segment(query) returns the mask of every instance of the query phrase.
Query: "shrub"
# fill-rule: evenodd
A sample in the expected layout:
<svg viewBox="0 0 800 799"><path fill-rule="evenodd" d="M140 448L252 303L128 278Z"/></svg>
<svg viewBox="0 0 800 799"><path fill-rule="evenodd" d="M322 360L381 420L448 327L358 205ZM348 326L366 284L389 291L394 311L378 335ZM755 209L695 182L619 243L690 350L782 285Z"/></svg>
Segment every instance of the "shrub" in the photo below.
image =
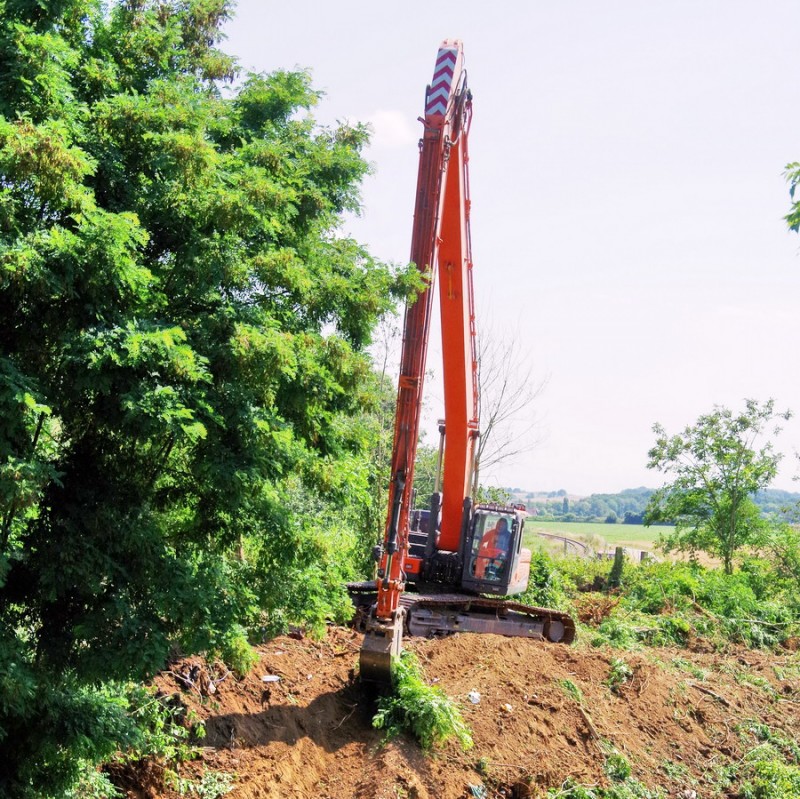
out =
<svg viewBox="0 0 800 799"><path fill-rule="evenodd" d="M623 782L631 776L632 769L630 764L626 758L617 751L612 751L606 758L604 769L608 777L615 782Z"/></svg>
<svg viewBox="0 0 800 799"><path fill-rule="evenodd" d="M565 588L562 573L554 560L543 551L534 551L531 557L531 567L528 588L519 601L536 606L552 608L565 608L569 606L569 601Z"/></svg>
<svg viewBox="0 0 800 799"><path fill-rule="evenodd" d="M771 744L767 743L757 747L746 756L745 762L746 776L741 785L740 795L745 799L796 799L800 794L800 767L786 762L780 754Z"/></svg>
<svg viewBox="0 0 800 799"><path fill-rule="evenodd" d="M455 738L465 751L473 745L470 732L457 706L441 689L426 682L420 665L416 657L410 651L403 651L393 665L393 693L378 700L378 711L373 719L373 727L386 730L387 737L392 737L404 731L410 733L417 739L424 750L428 750L449 740Z"/></svg>
<svg viewBox="0 0 800 799"><path fill-rule="evenodd" d="M618 693L621 686L627 682L631 677L633 673L629 665L622 658L612 658L609 664L609 675L606 680L605 683L613 693Z"/></svg>
<svg viewBox="0 0 800 799"><path fill-rule="evenodd" d="M240 679L248 673L258 660L258 655L250 645L244 628L238 625L234 625L223 638L220 647L220 656L225 663Z"/></svg>

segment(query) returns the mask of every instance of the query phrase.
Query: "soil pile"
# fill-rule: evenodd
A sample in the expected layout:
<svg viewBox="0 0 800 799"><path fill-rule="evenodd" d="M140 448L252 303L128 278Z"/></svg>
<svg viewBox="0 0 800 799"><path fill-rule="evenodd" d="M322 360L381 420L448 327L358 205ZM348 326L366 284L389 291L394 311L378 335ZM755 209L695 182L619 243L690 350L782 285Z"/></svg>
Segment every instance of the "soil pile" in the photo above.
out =
<svg viewBox="0 0 800 799"><path fill-rule="evenodd" d="M353 676L361 637L350 630L333 628L322 642L281 637L260 648L260 664L243 681L228 677L209 695L201 677L190 690L174 676L198 665L197 674L215 676L214 669L196 659L176 665L156 680L161 691L175 694L206 723L202 759L182 766L182 776L200 776L205 770L236 773L232 799L266 799L271 797L457 799L473 796L537 797L571 776L585 784L607 784L606 764L609 751L617 750L632 766L633 776L649 787L664 786L671 796L706 796L717 766L742 757L752 743L739 727L752 719L792 739L800 728L800 656L794 652L776 656L750 650L719 654L662 649L632 653L553 645L486 635L458 635L438 641L408 640L406 646L417 652L428 677L459 703L473 734L475 747L464 753L454 744L426 757L412 740L398 739L385 744L383 733L370 726L375 704ZM172 799L178 794L145 786L146 778L128 794L139 799ZM626 678L613 686L622 659Z"/></svg>

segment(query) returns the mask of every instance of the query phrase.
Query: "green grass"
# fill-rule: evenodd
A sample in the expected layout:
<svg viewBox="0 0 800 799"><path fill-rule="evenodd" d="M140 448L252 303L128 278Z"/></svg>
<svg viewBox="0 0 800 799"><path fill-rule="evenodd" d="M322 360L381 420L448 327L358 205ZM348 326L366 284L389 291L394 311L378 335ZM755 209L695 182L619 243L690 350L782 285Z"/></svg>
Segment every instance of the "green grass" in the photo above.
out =
<svg viewBox="0 0 800 799"><path fill-rule="evenodd" d="M591 544L598 539L602 539L607 549L616 546L632 546L643 549L653 549L657 538L662 528L654 526L648 528L643 525L594 523L541 521L531 518L526 521L525 530L525 546L534 547L542 540L536 533L542 532L554 535L561 535Z"/></svg>

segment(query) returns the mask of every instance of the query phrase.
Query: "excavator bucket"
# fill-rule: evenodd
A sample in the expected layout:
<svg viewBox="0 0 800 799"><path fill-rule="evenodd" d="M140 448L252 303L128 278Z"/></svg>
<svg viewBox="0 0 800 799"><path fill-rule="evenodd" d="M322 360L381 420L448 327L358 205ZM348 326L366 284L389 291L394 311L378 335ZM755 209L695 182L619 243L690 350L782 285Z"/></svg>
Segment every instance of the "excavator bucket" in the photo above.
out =
<svg viewBox="0 0 800 799"><path fill-rule="evenodd" d="M400 655L402 648L403 629L405 613L403 609L399 609L394 615L394 620L388 623L383 623L372 617L368 623L360 652L359 669L361 680L380 683L390 683L392 678L392 664Z"/></svg>

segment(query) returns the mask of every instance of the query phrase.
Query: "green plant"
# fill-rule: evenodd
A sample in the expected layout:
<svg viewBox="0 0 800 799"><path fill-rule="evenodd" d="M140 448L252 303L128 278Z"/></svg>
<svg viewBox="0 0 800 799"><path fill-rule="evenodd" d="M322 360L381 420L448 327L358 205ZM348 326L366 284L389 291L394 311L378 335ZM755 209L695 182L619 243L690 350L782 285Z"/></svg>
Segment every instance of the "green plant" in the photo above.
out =
<svg viewBox="0 0 800 799"><path fill-rule="evenodd" d="M245 629L240 625L233 625L226 633L220 645L220 654L222 659L238 678L242 678L251 670L258 660L258 655L249 643Z"/></svg>
<svg viewBox="0 0 800 799"><path fill-rule="evenodd" d="M677 616L665 616L657 618L655 628L650 635L650 644L656 646L683 646L687 643L691 636L693 631L692 625L685 619Z"/></svg>
<svg viewBox="0 0 800 799"><path fill-rule="evenodd" d="M708 673L704 670L684 658L677 657L679 658L674 658L670 661L671 665L680 670L688 673L696 679L703 681L707 680Z"/></svg>
<svg viewBox="0 0 800 799"><path fill-rule="evenodd" d="M666 794L659 788L649 789L638 781L629 777L621 782L607 787L579 785L573 778L569 778L558 788L549 789L547 795L548 799L666 799Z"/></svg>
<svg viewBox="0 0 800 799"><path fill-rule="evenodd" d="M684 765L667 760L662 763L661 767L665 774L670 780L684 783L688 781L689 769Z"/></svg>
<svg viewBox="0 0 800 799"><path fill-rule="evenodd" d="M800 743L782 733L777 732L764 723L754 719L749 719L737 725L736 729L743 737L749 735L761 742L767 742L780 751L783 756L790 762L800 765Z"/></svg>
<svg viewBox="0 0 800 799"><path fill-rule="evenodd" d="M774 452L771 440L757 450L754 444L774 420L790 418L791 412L776 412L774 399L762 403L746 399L744 411L736 414L723 406L716 406L711 413L700 416L695 425L687 426L682 433L669 436L660 424L653 425L657 440L649 455L648 468L656 469L672 476L672 482L655 491L647 502L646 521L668 521L676 525L664 533L660 541L665 549L691 552L703 551L722 559L726 574L733 573L733 559L739 549L763 542L768 527L752 499L753 494L766 487L776 474L781 455ZM769 429L767 435L776 435L780 428Z"/></svg>
<svg viewBox="0 0 800 799"><path fill-rule="evenodd" d="M487 776L490 764L488 758L482 756L478 760L475 765L475 770L483 776Z"/></svg>
<svg viewBox="0 0 800 799"><path fill-rule="evenodd" d="M113 785L106 774L101 771L92 763L85 762L81 764L81 772L72 787L64 793L64 799L123 799L124 794Z"/></svg>
<svg viewBox="0 0 800 799"><path fill-rule="evenodd" d="M750 751L744 759L742 767L742 779L740 794L744 799L797 799L800 795L800 766L787 762L777 749L770 743L765 743Z"/></svg>
<svg viewBox="0 0 800 799"><path fill-rule="evenodd" d="M584 697L580 688L568 678L558 679L557 682L567 696L571 698L580 705L584 705Z"/></svg>
<svg viewBox="0 0 800 799"><path fill-rule="evenodd" d="M175 648L188 655L217 648L240 674L252 661L242 631L303 623L318 630L345 609L346 593L339 583L377 526L368 522L381 472L377 446L392 431L381 406L392 390L379 379L367 350L377 321L425 283L417 268L386 265L338 229L345 213L357 211L369 131L361 124L320 127L308 112L320 98L305 71L237 75L236 61L218 48L232 4L226 0L63 0L41 3L0 2L0 405L0 726L3 741L0 795L30 798L64 794L89 764L129 751L134 730L116 686L154 676Z"/></svg>
<svg viewBox="0 0 800 799"><path fill-rule="evenodd" d="M631 618L616 614L602 621L591 641L593 646L609 645L616 648L629 650L637 648L641 645L641 633Z"/></svg>
<svg viewBox="0 0 800 799"><path fill-rule="evenodd" d="M385 730L389 738L403 731L409 732L417 739L424 750L428 750L454 737L465 751L473 745L470 732L457 706L441 689L426 682L419 662L412 652L405 650L393 665L393 675L392 694L378 699L378 711L373 719L373 727Z"/></svg>
<svg viewBox="0 0 800 799"><path fill-rule="evenodd" d="M632 770L629 762L622 754L615 750L607 755L604 766L604 770L609 778L616 782L623 782L628 779L631 775Z"/></svg>
<svg viewBox="0 0 800 799"><path fill-rule="evenodd" d="M231 792L234 788L235 775L223 772L205 771L198 780L179 777L175 774L169 781L171 787L181 796L198 797L198 799L217 799Z"/></svg>
<svg viewBox="0 0 800 799"><path fill-rule="evenodd" d="M613 693L618 693L621 686L627 682L632 677L633 673L629 665L622 658L612 658L609 664L609 674L605 681L605 683Z"/></svg>
<svg viewBox="0 0 800 799"><path fill-rule="evenodd" d="M520 601L536 606L555 608L568 608L569 600L564 586L565 581L558 563L543 551L539 550L533 552L531 558L531 565L528 586Z"/></svg>
<svg viewBox="0 0 800 799"><path fill-rule="evenodd" d="M115 759L124 762L134 762L147 757L156 757L169 767L179 762L192 759L196 756L197 751L190 741L192 732L186 724L186 710L178 696L163 696L154 688L131 683L126 688L130 716L135 725L135 737L131 745L117 755ZM203 734L202 726L198 726L196 732Z"/></svg>

